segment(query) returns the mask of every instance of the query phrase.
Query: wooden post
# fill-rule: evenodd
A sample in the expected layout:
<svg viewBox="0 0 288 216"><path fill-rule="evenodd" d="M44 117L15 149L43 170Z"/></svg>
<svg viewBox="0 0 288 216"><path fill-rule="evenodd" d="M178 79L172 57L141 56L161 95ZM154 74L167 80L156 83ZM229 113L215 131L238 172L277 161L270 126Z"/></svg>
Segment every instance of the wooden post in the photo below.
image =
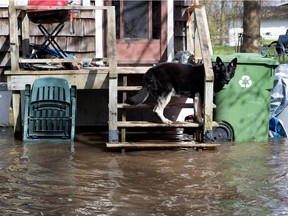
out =
<svg viewBox="0 0 288 216"><path fill-rule="evenodd" d="M18 22L17 13L14 0L9 0L9 5L8 9L9 13L9 23L10 35L9 33L10 39L10 51L11 67L11 71L16 72L14 71L19 71L19 66L18 62L19 58L19 49L18 28ZM12 100L13 116L14 136L17 137L21 137L22 128L21 121L21 106L20 95L20 91L12 91Z"/></svg>
<svg viewBox="0 0 288 216"><path fill-rule="evenodd" d="M118 118L117 120L118 115L117 111L118 95L118 79L117 68L116 47L116 41L115 8L110 6L107 10L107 17L108 22L107 37L108 51L109 73L109 108L109 143L114 143L119 141L117 123Z"/></svg>
<svg viewBox="0 0 288 216"><path fill-rule="evenodd" d="M29 37L30 33L29 30L30 32L29 25L29 21L26 11L21 11L22 25L21 31L22 33L21 37L22 39L22 57L25 57L29 52Z"/></svg>
<svg viewBox="0 0 288 216"><path fill-rule="evenodd" d="M213 89L214 75L212 67L211 57L211 53L212 47L211 43L208 29L207 22L205 22L206 18L206 14L205 9L204 7L196 7L195 9L194 7L196 21L199 35L199 39L202 53L204 66L205 70L205 81L204 86L205 84L204 107L204 123L203 134L204 132L203 142L208 141L211 136L213 116Z"/></svg>
<svg viewBox="0 0 288 216"><path fill-rule="evenodd" d="M22 128L21 111L21 104L20 95L20 91L12 91L12 97L13 115L14 132L14 136L17 137L21 137L22 135Z"/></svg>
<svg viewBox="0 0 288 216"><path fill-rule="evenodd" d="M102 59L103 57L103 43L104 45L103 36L103 10L95 10L95 46L95 55L96 59ZM97 0L96 2L95 0L95 5L98 6L103 6L104 2L103 0ZM97 31L97 35L96 33Z"/></svg>
<svg viewBox="0 0 288 216"><path fill-rule="evenodd" d="M121 142L123 142L121 143L126 142L126 128L122 128L121 131ZM122 111L122 119L120 120L125 121L127 120L126 115L126 111L124 108ZM127 86L128 84L127 75L124 75L123 78L123 86ZM127 92L124 91L122 94L122 98L123 96L122 100L124 100L121 102L125 103L124 102L127 98Z"/></svg>
<svg viewBox="0 0 288 216"><path fill-rule="evenodd" d="M11 71L16 72L14 71L19 71L19 66L18 62L19 58L19 47L18 30L18 26L17 13L14 0L9 0L9 5L8 9L9 13L9 18L10 40L10 49L11 67Z"/></svg>

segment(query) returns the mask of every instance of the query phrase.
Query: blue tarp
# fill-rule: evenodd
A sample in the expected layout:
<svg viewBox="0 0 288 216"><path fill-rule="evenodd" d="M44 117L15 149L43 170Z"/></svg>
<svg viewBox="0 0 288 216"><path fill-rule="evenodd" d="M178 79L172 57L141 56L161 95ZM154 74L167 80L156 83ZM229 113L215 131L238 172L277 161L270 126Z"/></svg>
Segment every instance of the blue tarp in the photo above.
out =
<svg viewBox="0 0 288 216"><path fill-rule="evenodd" d="M283 124L283 123L277 116L287 107L288 103L288 64L281 64L276 68L275 73L274 82L274 86L271 93L270 114L270 118L269 125L270 135L274 136L275 137L287 137L287 133Z"/></svg>

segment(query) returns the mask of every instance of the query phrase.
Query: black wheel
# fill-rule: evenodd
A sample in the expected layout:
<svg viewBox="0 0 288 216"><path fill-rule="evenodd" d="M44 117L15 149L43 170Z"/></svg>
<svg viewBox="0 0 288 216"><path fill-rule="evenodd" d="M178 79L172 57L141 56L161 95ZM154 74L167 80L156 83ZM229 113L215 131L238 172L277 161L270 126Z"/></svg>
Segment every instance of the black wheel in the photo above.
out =
<svg viewBox="0 0 288 216"><path fill-rule="evenodd" d="M233 131L230 125L226 123L222 122L220 122L219 125L219 127L213 129L213 141L216 142L229 142L233 141Z"/></svg>

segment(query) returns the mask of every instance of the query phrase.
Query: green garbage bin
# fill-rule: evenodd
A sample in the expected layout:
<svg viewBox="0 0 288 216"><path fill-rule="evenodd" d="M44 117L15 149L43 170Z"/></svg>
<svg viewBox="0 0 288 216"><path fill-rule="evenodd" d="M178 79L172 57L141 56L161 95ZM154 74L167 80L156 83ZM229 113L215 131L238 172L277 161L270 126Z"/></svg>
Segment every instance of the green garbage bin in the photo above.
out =
<svg viewBox="0 0 288 216"><path fill-rule="evenodd" d="M216 108L214 112L214 117L217 122L222 122L231 127L233 131L234 141L245 142L249 142L253 141L258 142L263 142L268 141L269 120L270 104L270 90L273 88L274 72L279 63L275 60L271 58L265 58L258 54L254 53L236 53L238 54L220 56L223 62L230 62L233 58L237 57L238 59L237 67L234 78L226 85L222 91L215 95L214 102L216 104ZM216 58L216 55L211 57L213 62Z"/></svg>

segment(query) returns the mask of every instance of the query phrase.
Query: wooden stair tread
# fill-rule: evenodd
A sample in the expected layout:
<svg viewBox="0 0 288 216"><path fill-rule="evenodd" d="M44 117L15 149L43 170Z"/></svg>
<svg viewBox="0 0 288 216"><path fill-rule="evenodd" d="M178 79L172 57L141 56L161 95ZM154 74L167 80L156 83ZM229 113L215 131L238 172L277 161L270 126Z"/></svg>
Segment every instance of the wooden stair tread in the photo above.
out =
<svg viewBox="0 0 288 216"><path fill-rule="evenodd" d="M148 142L150 143L141 142L129 143L131 142L115 143L106 143L106 147L109 148L174 148L185 147L194 148L209 149L213 149L219 146L220 146L220 144L212 143L199 143L191 141L189 142L168 142L154 143Z"/></svg>
<svg viewBox="0 0 288 216"><path fill-rule="evenodd" d="M118 86L118 91L139 91L142 87L143 86Z"/></svg>
<svg viewBox="0 0 288 216"><path fill-rule="evenodd" d="M177 127L193 127L193 128L202 126L203 125L198 123L184 122L177 122L170 124L165 124L160 122L156 122L138 121L118 121L117 123L117 127L172 127L170 128ZM219 126L217 122L212 122L212 126L214 127L218 127Z"/></svg>
<svg viewBox="0 0 288 216"><path fill-rule="evenodd" d="M151 65L149 66L145 66L129 67L124 67L118 66L117 69L117 74L124 74L122 75L129 74L143 74L147 72L147 70L151 68L153 66Z"/></svg>
<svg viewBox="0 0 288 216"><path fill-rule="evenodd" d="M117 104L117 108L128 109L135 109L148 108L152 108L156 105L154 104L143 104L135 105L131 105L124 103L119 103L121 104ZM168 108L193 108L194 106L194 104L192 103L184 103L180 104L169 104L165 107Z"/></svg>
<svg viewBox="0 0 288 216"><path fill-rule="evenodd" d="M118 105L117 103L117 108L120 109L139 109L148 108L152 108L156 105L154 104L143 104L135 105L131 105L124 103L119 103ZM194 108L194 104L192 103L180 103L176 104L174 103L170 103L172 104L168 104L165 108ZM213 104L213 108L216 108L216 106L217 105Z"/></svg>

